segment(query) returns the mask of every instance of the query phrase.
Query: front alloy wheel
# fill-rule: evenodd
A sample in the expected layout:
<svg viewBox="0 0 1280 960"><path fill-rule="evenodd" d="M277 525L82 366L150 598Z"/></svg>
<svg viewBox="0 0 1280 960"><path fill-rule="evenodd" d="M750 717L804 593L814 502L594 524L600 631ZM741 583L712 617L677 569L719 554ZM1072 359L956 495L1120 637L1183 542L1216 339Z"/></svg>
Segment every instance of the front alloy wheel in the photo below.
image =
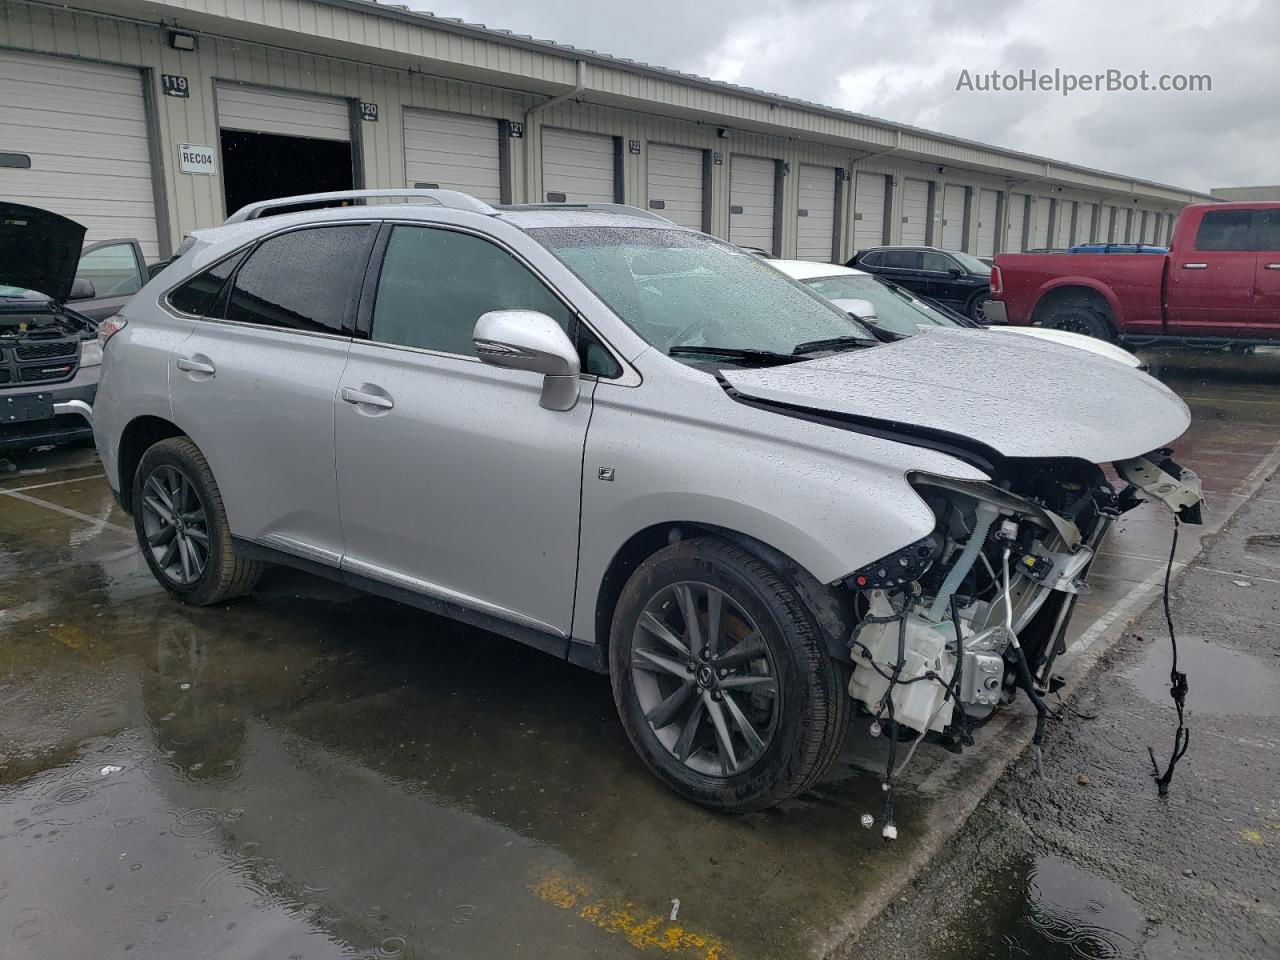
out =
<svg viewBox="0 0 1280 960"><path fill-rule="evenodd" d="M140 505L146 549L150 551L156 569L175 583L184 586L196 583L204 572L209 556L209 536L207 511L191 481L176 466L161 464L153 469L142 484L143 499Z"/></svg>
<svg viewBox="0 0 1280 960"><path fill-rule="evenodd" d="M754 621L732 597L711 584L687 581L663 587L646 603L636 626L632 644L632 681L649 729L676 760L700 774L725 777L746 771L765 754L777 724L779 689L773 664Z"/></svg>

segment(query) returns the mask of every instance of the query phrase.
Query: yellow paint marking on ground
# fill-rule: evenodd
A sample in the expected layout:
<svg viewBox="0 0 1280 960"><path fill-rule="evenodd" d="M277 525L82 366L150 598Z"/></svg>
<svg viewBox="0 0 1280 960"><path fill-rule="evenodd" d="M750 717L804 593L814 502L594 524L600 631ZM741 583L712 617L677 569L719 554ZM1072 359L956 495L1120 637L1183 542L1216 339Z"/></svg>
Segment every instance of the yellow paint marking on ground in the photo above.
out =
<svg viewBox="0 0 1280 960"><path fill-rule="evenodd" d="M1248 842L1261 847L1265 842L1262 834L1258 831L1250 829L1244 829L1239 831L1241 837Z"/></svg>
<svg viewBox="0 0 1280 960"><path fill-rule="evenodd" d="M668 956L696 960L736 960L736 956L720 940L694 932L668 920L666 915L639 912L631 901L612 901L594 896L586 886L556 870L535 881L529 888L538 898L557 907L574 912L580 919L609 933L621 936L633 946L642 951L655 950Z"/></svg>

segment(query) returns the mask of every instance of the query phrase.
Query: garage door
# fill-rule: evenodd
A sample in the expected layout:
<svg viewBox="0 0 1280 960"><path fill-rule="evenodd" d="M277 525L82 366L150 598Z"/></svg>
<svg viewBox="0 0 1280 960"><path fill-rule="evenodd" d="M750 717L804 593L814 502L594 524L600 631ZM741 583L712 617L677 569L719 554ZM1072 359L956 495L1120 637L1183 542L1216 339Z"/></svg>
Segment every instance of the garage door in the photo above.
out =
<svg viewBox="0 0 1280 960"><path fill-rule="evenodd" d="M142 80L137 70L27 54L0 52L0 85L6 92L0 107L0 152L17 155L24 167L0 166L0 198L51 210L85 225L88 241L121 238L138 238L148 259L160 258Z"/></svg>
<svg viewBox="0 0 1280 960"><path fill-rule="evenodd" d="M548 128L542 131L542 163L544 199L549 202L583 203L592 202L615 203L615 140L611 136Z"/></svg>
<svg viewBox="0 0 1280 960"><path fill-rule="evenodd" d="M774 160L740 155L734 155L731 159L730 188L730 240L736 244L778 253L774 246L775 186L776 164Z"/></svg>
<svg viewBox="0 0 1280 960"><path fill-rule="evenodd" d="M501 174L499 158L499 126L496 120L454 114L406 109L404 115L405 180L407 186L459 190L492 204L501 203Z"/></svg>
<svg viewBox="0 0 1280 960"><path fill-rule="evenodd" d="M1117 208L1111 205L1103 205L1102 210L1102 219L1099 231L1099 240L1108 243L1115 242L1116 232L1119 226Z"/></svg>
<svg viewBox="0 0 1280 960"><path fill-rule="evenodd" d="M978 212L978 219L976 231L977 249L977 256L988 258L993 256L995 252L995 241L997 233L998 204L999 194L995 191L983 189L979 191Z"/></svg>
<svg viewBox="0 0 1280 960"><path fill-rule="evenodd" d="M885 240L884 233L886 186L886 177L880 174L858 173L855 179L854 218L854 246L857 251L883 244Z"/></svg>
<svg viewBox="0 0 1280 960"><path fill-rule="evenodd" d="M920 245L926 242L927 232L929 184L926 180L904 179L903 196L903 218L901 234L901 242L906 245Z"/></svg>
<svg viewBox="0 0 1280 960"><path fill-rule="evenodd" d="M1023 252L1026 248L1024 241L1024 232L1028 197L1024 194L1012 193L1010 197L1010 202L1006 239L1003 249L1008 252Z"/></svg>
<svg viewBox="0 0 1280 960"><path fill-rule="evenodd" d="M832 263L835 221L836 171L833 167L802 164L800 168L797 245L797 255L799 259Z"/></svg>
<svg viewBox="0 0 1280 960"><path fill-rule="evenodd" d="M1043 249L1050 246L1049 227L1052 199L1045 197L1035 197L1032 205L1033 227L1032 225L1030 249Z"/></svg>
<svg viewBox="0 0 1280 960"><path fill-rule="evenodd" d="M1094 238L1093 218L1096 205L1080 202L1078 206L1078 211L1074 242L1079 243L1091 242Z"/></svg>
<svg viewBox="0 0 1280 960"><path fill-rule="evenodd" d="M965 250L964 223L965 187L952 184L944 188L943 216L941 234L941 247L950 250Z"/></svg>
<svg viewBox="0 0 1280 960"><path fill-rule="evenodd" d="M216 89L219 129L349 142L351 138L350 106L347 100L272 90L257 87L219 83Z"/></svg>
<svg viewBox="0 0 1280 960"><path fill-rule="evenodd" d="M704 229L704 152L699 149L652 143L648 145L647 166L647 195L649 208L678 224L700 231Z"/></svg>

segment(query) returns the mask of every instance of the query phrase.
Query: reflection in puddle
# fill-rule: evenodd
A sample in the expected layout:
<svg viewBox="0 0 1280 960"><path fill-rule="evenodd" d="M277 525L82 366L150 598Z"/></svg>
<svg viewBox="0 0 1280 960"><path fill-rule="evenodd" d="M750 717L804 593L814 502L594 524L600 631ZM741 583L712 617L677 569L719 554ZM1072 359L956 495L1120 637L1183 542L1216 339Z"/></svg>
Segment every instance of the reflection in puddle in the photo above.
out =
<svg viewBox="0 0 1280 960"><path fill-rule="evenodd" d="M1280 708L1280 688L1272 667L1258 657L1227 648L1198 636L1179 637L1179 668L1191 677L1187 703L1188 710L1223 715L1256 715L1275 716ZM1169 677L1170 649L1165 638L1150 644L1141 662L1124 675L1143 696L1160 705L1169 705Z"/></svg>

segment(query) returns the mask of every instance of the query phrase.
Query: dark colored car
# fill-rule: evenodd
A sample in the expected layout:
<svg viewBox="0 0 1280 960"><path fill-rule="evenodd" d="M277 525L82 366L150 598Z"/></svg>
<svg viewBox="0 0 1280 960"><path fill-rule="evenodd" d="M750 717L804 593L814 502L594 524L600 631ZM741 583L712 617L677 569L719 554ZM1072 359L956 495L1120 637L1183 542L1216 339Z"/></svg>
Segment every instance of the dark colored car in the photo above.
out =
<svg viewBox="0 0 1280 960"><path fill-rule="evenodd" d="M122 251L107 249L124 241L106 241L89 247L107 250L103 257L82 256L83 225L45 210L11 203L0 203L0 447L23 446L91 437L92 406L97 389L102 352L96 336L96 319L64 304L75 295L101 309L113 308L128 297L119 291L133 283L121 275ZM85 263L110 294L110 299L97 297L96 281L76 274Z"/></svg>
<svg viewBox="0 0 1280 960"><path fill-rule="evenodd" d="M990 266L972 255L924 246L883 246L860 251L846 265L873 274L907 289L920 296L946 305L979 323L986 322L984 307L989 296Z"/></svg>

